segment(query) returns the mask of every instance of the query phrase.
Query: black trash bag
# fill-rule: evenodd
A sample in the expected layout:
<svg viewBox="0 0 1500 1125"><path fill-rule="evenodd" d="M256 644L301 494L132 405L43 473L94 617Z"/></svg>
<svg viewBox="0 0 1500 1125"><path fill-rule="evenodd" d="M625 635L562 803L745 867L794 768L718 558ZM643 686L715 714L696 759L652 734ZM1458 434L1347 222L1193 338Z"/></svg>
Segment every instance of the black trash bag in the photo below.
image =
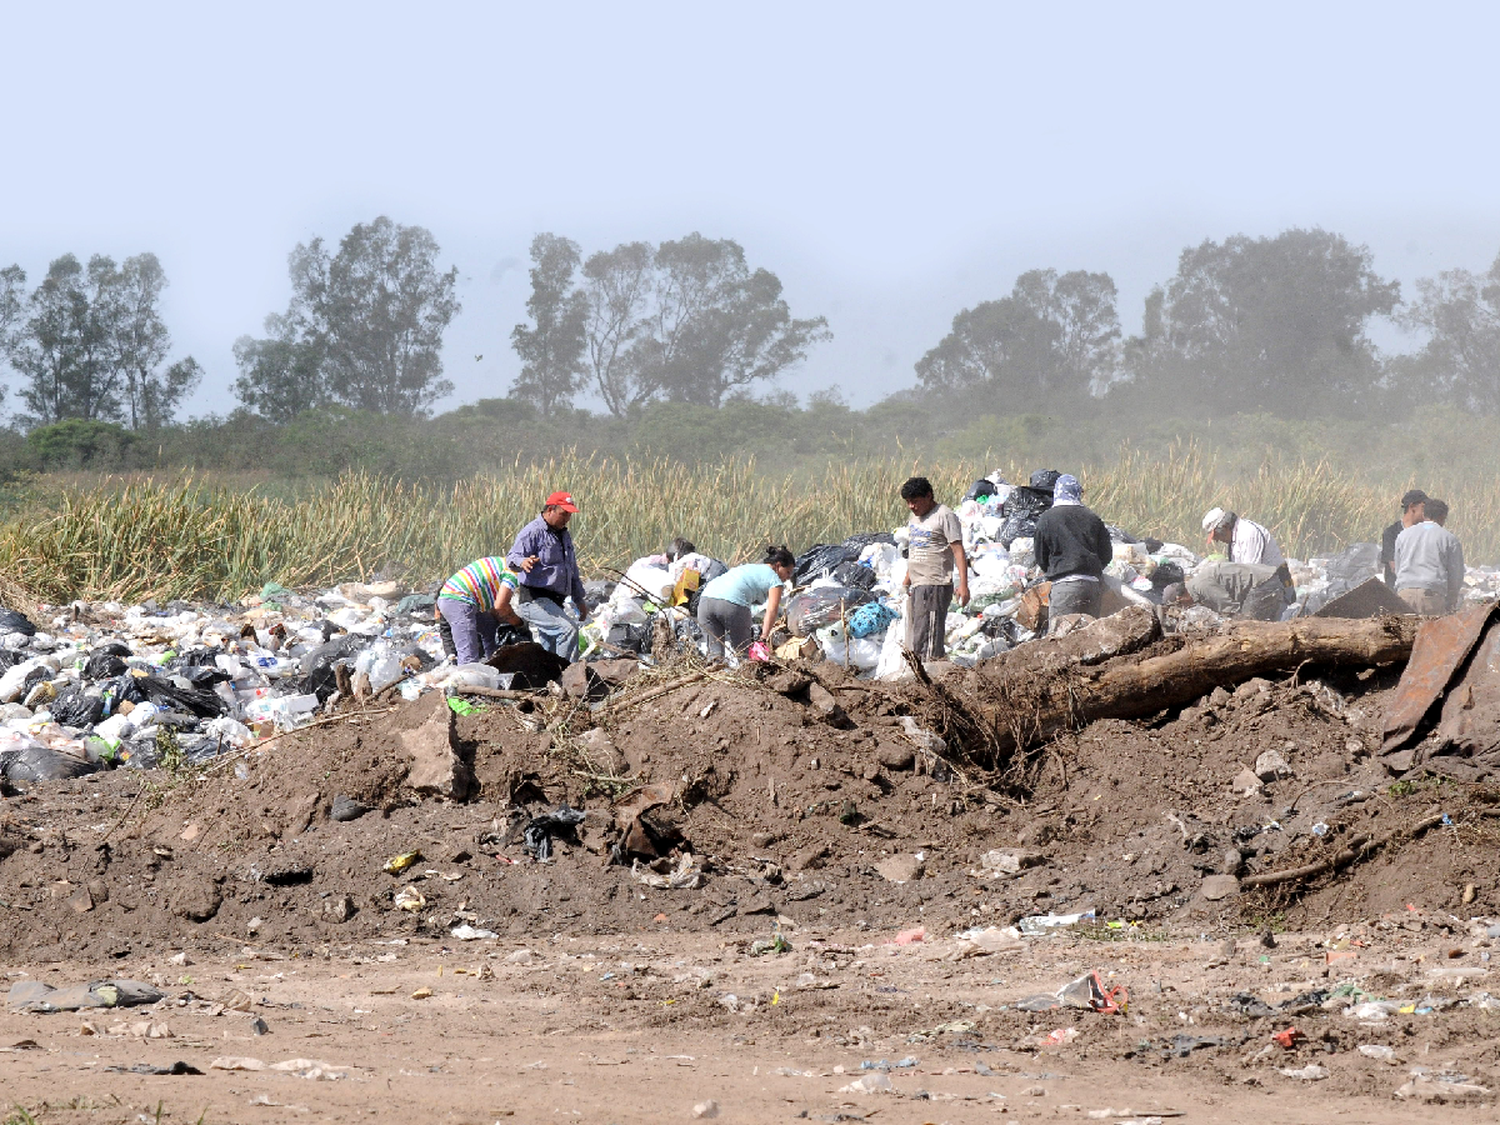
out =
<svg viewBox="0 0 1500 1125"><path fill-rule="evenodd" d="M52 669L44 665L39 665L31 670L24 679L22 686L22 698L36 686L53 678L54 674Z"/></svg>
<svg viewBox="0 0 1500 1125"><path fill-rule="evenodd" d="M964 501L979 500L995 494L998 490L996 483L987 478L975 481L963 498Z"/></svg>
<svg viewBox="0 0 1500 1125"><path fill-rule="evenodd" d="M1380 545L1373 543L1357 543L1351 545L1338 555L1328 561L1326 572L1330 586L1341 584L1351 589L1380 574Z"/></svg>
<svg viewBox="0 0 1500 1125"><path fill-rule="evenodd" d="M359 634L349 634L336 640L329 641L305 654L301 660L300 669L303 679L300 686L304 692L316 695L321 706L337 689L335 666L341 662L347 662L373 639Z"/></svg>
<svg viewBox="0 0 1500 1125"><path fill-rule="evenodd" d="M1152 588L1158 591L1173 583L1182 583L1186 581L1186 575L1179 563L1172 560L1167 560L1158 564L1150 577Z"/></svg>
<svg viewBox="0 0 1500 1125"><path fill-rule="evenodd" d="M436 597L430 594L415 593L404 596L398 603L395 611L398 616L413 616L429 620L433 615L436 604Z"/></svg>
<svg viewBox="0 0 1500 1125"><path fill-rule="evenodd" d="M180 744L185 762L196 765L209 761L234 748L231 744L218 738L209 736L199 736L189 739L182 739Z"/></svg>
<svg viewBox="0 0 1500 1125"><path fill-rule="evenodd" d="M1062 474L1056 469L1044 469L1032 473L1029 482L1030 488L1037 491L1045 492L1050 497L1054 490L1056 481Z"/></svg>
<svg viewBox="0 0 1500 1125"><path fill-rule="evenodd" d="M601 605L608 601L614 592L616 583L610 580L596 579L584 582L585 602L591 614Z"/></svg>
<svg viewBox="0 0 1500 1125"><path fill-rule="evenodd" d="M796 558L794 570L794 584L799 586L807 584L818 578L829 575L843 562L858 560L859 549L852 550L842 544L817 544Z"/></svg>
<svg viewBox="0 0 1500 1125"><path fill-rule="evenodd" d="M998 539L1002 546L1008 550L1014 541L1021 538L1034 538L1036 527L1036 517L1020 515L1012 515L1007 518L1001 528Z"/></svg>
<svg viewBox="0 0 1500 1125"><path fill-rule="evenodd" d="M0 762L0 771L7 780L14 782L27 782L61 780L83 776L97 771L101 768L99 764L42 746L32 746L17 752L6 752Z"/></svg>
<svg viewBox="0 0 1500 1125"><path fill-rule="evenodd" d="M187 681L195 688L202 689L211 689L217 684L230 681L232 677L229 673L216 666L202 665L190 665L177 670L177 674Z"/></svg>
<svg viewBox="0 0 1500 1125"><path fill-rule="evenodd" d="M619 623L612 625L606 638L606 645L611 648L639 655L649 653L651 648L653 627L650 621L637 624Z"/></svg>
<svg viewBox="0 0 1500 1125"><path fill-rule="evenodd" d="M70 687L62 692L47 708L56 722L63 726L81 729L89 729L104 719L106 706L104 699L96 692L88 692L78 687Z"/></svg>
<svg viewBox="0 0 1500 1125"><path fill-rule="evenodd" d="M551 857L553 835L576 838L576 826L584 820L586 813L563 804L551 813L544 813L531 819L523 830L524 846L527 852L533 854L538 861L546 861Z"/></svg>
<svg viewBox="0 0 1500 1125"><path fill-rule="evenodd" d="M165 678L150 675L141 677L130 677L138 680L140 690L148 700L165 711L187 712L199 718L213 718L223 715L228 709L226 702L212 690L180 686Z"/></svg>
<svg viewBox="0 0 1500 1125"><path fill-rule="evenodd" d="M1162 540L1149 536L1140 542L1148 555L1154 555L1160 552L1165 544Z"/></svg>
<svg viewBox="0 0 1500 1125"><path fill-rule="evenodd" d="M674 633L680 645L687 647L696 647L703 641L704 633L695 615L677 619L673 622Z"/></svg>
<svg viewBox="0 0 1500 1125"><path fill-rule="evenodd" d="M856 533L846 538L842 544L846 549L854 552L852 557L856 560L865 547L874 544L894 545L896 541L893 533L880 531Z"/></svg>
<svg viewBox="0 0 1500 1125"><path fill-rule="evenodd" d="M1111 524L1106 524L1106 530L1112 542L1128 544L1139 544L1141 540L1120 528Z"/></svg>
<svg viewBox="0 0 1500 1125"><path fill-rule="evenodd" d="M23 613L8 608L0 607L0 635L19 633L29 637L35 635L37 628Z"/></svg>
<svg viewBox="0 0 1500 1125"><path fill-rule="evenodd" d="M28 654L23 650L0 649L0 672L6 671L29 658Z"/></svg>
<svg viewBox="0 0 1500 1125"><path fill-rule="evenodd" d="M846 562L839 565L833 572L832 577L842 585L849 588L862 589L868 590L873 588L877 580L877 575L873 569L856 562Z"/></svg>
<svg viewBox="0 0 1500 1125"><path fill-rule="evenodd" d="M123 675L127 670L127 664L120 656L112 652L96 650L89 658L83 670L83 677L92 682L111 679Z"/></svg>
<svg viewBox="0 0 1500 1125"><path fill-rule="evenodd" d="M815 630L838 621L859 606L876 600L875 595L868 590L838 586L812 588L792 597L786 607L788 625L794 635L801 637L811 636Z"/></svg>
<svg viewBox="0 0 1500 1125"><path fill-rule="evenodd" d="M129 657L133 655L132 649L124 642L117 640L110 640L101 643L93 649L93 653L105 653L120 657Z"/></svg>
<svg viewBox="0 0 1500 1125"><path fill-rule="evenodd" d="M118 762L127 768L142 769L156 769L159 764L157 749L154 737L138 737L122 741L118 750L117 757Z"/></svg>
<svg viewBox="0 0 1500 1125"><path fill-rule="evenodd" d="M137 704L149 701L148 697L140 685L141 678L133 675L124 674L103 682L99 686L101 693L109 696L113 701L112 708L117 710L120 702L128 701Z"/></svg>

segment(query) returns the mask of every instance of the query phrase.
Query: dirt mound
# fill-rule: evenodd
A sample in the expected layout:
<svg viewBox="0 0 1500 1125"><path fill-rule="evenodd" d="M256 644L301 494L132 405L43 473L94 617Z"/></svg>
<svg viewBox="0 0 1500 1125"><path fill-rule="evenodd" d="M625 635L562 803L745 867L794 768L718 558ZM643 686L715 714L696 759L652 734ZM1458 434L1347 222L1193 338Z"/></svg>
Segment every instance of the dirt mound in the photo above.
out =
<svg viewBox="0 0 1500 1125"><path fill-rule="evenodd" d="M1283 681L1255 680L1141 721L1101 720L1057 737L1032 758L1024 791L964 765L962 746L944 747L936 689L859 682L823 667L767 667L638 681L599 707L556 692L453 712L441 697L346 712L192 776L120 771L42 785L6 802L0 833L0 937L13 951L123 957L139 945L233 942L313 946L387 934L448 936L460 925L511 935L687 929L768 934L778 919L889 930L920 924L937 933L1054 912L1170 927L1264 927L1299 918L1372 917L1401 905L1500 913L1474 845L1490 841L1482 791L1437 781L1393 784L1375 759L1383 702L1395 674L1308 669ZM976 685L955 675L939 685L957 700ZM560 808L586 813L577 827L546 822ZM527 852L528 831L553 849L543 864ZM1278 873L1324 863L1328 869L1281 881Z"/></svg>

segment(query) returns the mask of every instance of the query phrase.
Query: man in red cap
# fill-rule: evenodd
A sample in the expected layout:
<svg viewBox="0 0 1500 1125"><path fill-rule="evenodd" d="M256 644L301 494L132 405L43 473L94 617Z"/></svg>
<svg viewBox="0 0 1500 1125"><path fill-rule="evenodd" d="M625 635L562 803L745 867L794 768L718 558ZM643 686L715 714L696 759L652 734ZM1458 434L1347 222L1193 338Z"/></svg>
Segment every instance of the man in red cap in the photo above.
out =
<svg viewBox="0 0 1500 1125"><path fill-rule="evenodd" d="M545 649L570 661L577 659L579 626L589 617L584 590L568 525L572 515L579 510L572 496L563 490L548 495L538 517L522 528L505 559L519 576L515 610L531 628L538 641ZM571 596L577 616L576 620L568 615L563 602Z"/></svg>

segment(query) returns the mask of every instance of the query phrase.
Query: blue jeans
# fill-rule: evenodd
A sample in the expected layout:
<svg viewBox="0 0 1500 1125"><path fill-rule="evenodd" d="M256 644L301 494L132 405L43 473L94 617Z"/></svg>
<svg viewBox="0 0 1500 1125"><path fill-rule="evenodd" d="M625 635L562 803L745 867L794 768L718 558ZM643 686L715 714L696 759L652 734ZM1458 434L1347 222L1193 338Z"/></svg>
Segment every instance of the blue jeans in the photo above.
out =
<svg viewBox="0 0 1500 1125"><path fill-rule="evenodd" d="M438 609L450 631L458 664L475 663L492 655L497 646L498 621L493 613L479 611L473 603L452 598L438 598L437 603Z"/></svg>
<svg viewBox="0 0 1500 1125"><path fill-rule="evenodd" d="M571 662L577 659L579 626L567 613L559 602L548 596L522 596L513 607L531 629L538 643L546 650Z"/></svg>

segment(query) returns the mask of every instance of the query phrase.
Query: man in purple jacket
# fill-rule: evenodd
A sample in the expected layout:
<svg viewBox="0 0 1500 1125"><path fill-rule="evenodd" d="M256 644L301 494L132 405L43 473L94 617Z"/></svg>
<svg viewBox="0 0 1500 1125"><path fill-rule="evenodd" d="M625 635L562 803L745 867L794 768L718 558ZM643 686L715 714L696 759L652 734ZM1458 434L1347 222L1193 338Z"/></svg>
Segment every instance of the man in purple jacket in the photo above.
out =
<svg viewBox="0 0 1500 1125"><path fill-rule="evenodd" d="M579 510L572 496L563 490L548 495L538 517L523 527L505 558L520 578L514 609L532 629L538 641L546 650L571 661L577 659L579 626L589 617L585 594L571 538L567 527L572 515ZM576 621L566 613L563 603L571 595L577 615Z"/></svg>

